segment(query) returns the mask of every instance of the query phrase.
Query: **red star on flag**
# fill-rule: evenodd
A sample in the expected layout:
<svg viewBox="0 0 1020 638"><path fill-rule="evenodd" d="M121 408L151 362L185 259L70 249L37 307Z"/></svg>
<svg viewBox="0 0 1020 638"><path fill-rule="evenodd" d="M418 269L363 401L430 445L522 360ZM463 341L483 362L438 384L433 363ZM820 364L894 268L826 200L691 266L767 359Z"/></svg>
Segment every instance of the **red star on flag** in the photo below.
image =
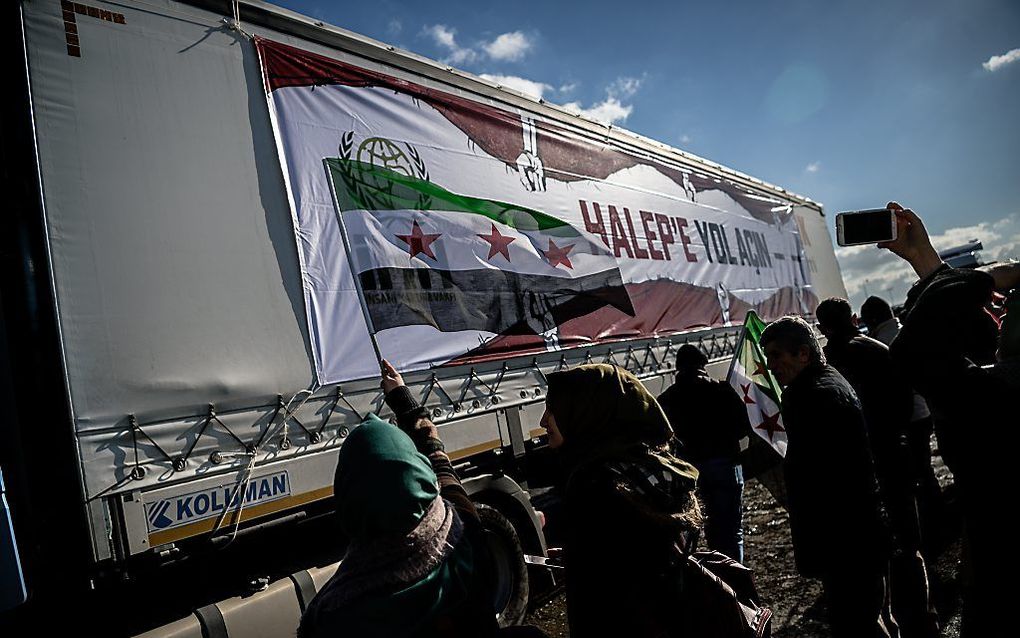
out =
<svg viewBox="0 0 1020 638"><path fill-rule="evenodd" d="M423 233L421 228L415 219L410 235L396 235L397 238L408 244L409 253L412 258L421 252L435 261L436 257L432 250L430 245L439 238L442 234L427 234Z"/></svg>
<svg viewBox="0 0 1020 638"><path fill-rule="evenodd" d="M572 269L572 265L567 255L571 251L575 244L570 244L563 247L556 246L550 238L548 250L542 251L551 266L555 268L559 264L563 264L567 269Z"/></svg>
<svg viewBox="0 0 1020 638"><path fill-rule="evenodd" d="M767 379L768 375L766 364L758 360L755 360L755 370L752 376L761 376Z"/></svg>
<svg viewBox="0 0 1020 638"><path fill-rule="evenodd" d="M479 237L489 242L490 246L487 259L490 259L497 254L502 254L509 263L510 259L508 248L509 244L516 240L516 237L505 236L501 235L495 225L491 224L491 235L478 234Z"/></svg>
<svg viewBox="0 0 1020 638"><path fill-rule="evenodd" d="M743 392L743 401L747 404L755 404L754 400L750 398L749 393L752 383L745 384L739 384Z"/></svg>
<svg viewBox="0 0 1020 638"><path fill-rule="evenodd" d="M779 424L779 419L781 415L780 410L771 416L762 410L761 414L763 421L755 427L766 432L770 441L772 442L775 432L785 431L785 428Z"/></svg>

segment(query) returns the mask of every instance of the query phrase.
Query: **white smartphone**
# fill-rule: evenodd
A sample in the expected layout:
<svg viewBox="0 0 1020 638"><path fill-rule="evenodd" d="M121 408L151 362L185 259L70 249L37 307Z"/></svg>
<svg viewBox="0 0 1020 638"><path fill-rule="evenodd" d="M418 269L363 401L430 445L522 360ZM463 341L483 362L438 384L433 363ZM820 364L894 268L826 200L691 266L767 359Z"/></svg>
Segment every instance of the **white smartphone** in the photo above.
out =
<svg viewBox="0 0 1020 638"><path fill-rule="evenodd" d="M875 243L894 240L897 236L896 216L892 210L884 208L866 210L841 212L836 217L836 225L837 243L841 246L848 246Z"/></svg>

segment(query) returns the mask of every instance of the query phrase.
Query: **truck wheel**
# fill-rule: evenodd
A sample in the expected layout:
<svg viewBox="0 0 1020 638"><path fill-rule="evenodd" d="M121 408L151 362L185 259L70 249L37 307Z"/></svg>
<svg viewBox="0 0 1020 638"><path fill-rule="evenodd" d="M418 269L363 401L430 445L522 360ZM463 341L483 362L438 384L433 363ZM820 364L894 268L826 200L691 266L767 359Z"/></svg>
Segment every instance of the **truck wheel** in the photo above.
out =
<svg viewBox="0 0 1020 638"><path fill-rule="evenodd" d="M488 547L493 559L496 585L495 592L495 605L499 627L505 627L520 624L524 619L527 610L529 595L529 577L519 536L510 521L494 507L483 504L475 504L484 529Z"/></svg>

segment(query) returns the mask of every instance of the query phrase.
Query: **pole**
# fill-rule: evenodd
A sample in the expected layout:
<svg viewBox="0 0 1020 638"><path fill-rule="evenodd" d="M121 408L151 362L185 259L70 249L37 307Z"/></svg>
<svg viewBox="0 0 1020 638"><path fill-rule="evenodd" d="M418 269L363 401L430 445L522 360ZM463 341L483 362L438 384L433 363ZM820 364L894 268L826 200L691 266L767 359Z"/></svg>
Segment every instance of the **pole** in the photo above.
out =
<svg viewBox="0 0 1020 638"><path fill-rule="evenodd" d="M741 330L741 336L738 341L736 349L728 370L726 380L729 384L732 376L732 373L738 358L742 352L747 334L747 314L754 312L749 310L745 317Z"/></svg>
<svg viewBox="0 0 1020 638"><path fill-rule="evenodd" d="M355 266L351 259L352 253L351 246L343 218L343 214L338 201L334 182L328 159L324 157L323 164L330 187L331 193L348 264L350 268L365 320L369 331L371 343L377 359L381 365L383 358L378 343L375 329L368 310L364 292L360 284Z"/></svg>

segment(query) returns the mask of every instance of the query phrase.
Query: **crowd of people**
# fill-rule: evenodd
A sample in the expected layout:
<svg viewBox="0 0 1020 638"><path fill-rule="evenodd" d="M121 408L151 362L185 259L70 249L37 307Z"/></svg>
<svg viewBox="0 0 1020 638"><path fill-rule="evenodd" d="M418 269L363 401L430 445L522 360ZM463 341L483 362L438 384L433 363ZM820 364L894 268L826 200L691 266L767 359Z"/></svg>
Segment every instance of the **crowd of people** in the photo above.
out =
<svg viewBox="0 0 1020 638"><path fill-rule="evenodd" d="M942 263L917 215L890 202L897 215L898 239L880 245L906 260L919 276L898 319L882 299L868 298L857 317L846 299L825 299L815 313L826 346L822 347L812 326L799 316L774 320L760 336L770 371L783 388L782 413L789 444L782 463L797 571L821 580L832 634L838 637L937 637L940 630L929 587L929 566L937 547L942 502L931 464L932 430L959 489L964 528L964 637L1011 634L1008 605L1016 588L1008 577L1002 543L1006 538L1007 426L1018 421L1009 397L1020 387L1020 291L1020 265L1011 262L986 271L954 269ZM740 440L751 433L744 403L729 385L708 376L706 355L691 345L677 352L675 383L656 399L632 373L607 364L584 365L550 374L542 425L559 463L567 612L571 636L681 637L678 615L688 613L664 579L677 551L690 552L702 528L706 546L742 562ZM542 636L536 627L498 628L493 602L493 570L480 519L446 454L437 429L390 364L382 362L382 387L397 426L373 416L354 430L341 449L334 484L337 513L348 543L345 559L303 615L299 636Z"/></svg>

